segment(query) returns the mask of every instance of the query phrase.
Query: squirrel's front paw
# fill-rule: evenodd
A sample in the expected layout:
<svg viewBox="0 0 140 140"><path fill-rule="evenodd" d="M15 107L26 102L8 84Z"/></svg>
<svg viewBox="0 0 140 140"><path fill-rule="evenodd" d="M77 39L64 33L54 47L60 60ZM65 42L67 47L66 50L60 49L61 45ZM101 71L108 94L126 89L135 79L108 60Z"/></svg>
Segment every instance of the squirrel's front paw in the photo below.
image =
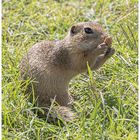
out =
<svg viewBox="0 0 140 140"><path fill-rule="evenodd" d="M105 53L104 57L105 56L106 57L110 57L115 53L115 49L110 47L109 47Z"/></svg>
<svg viewBox="0 0 140 140"><path fill-rule="evenodd" d="M95 51L97 53L95 54L101 55L99 54L103 54L107 51L108 47L105 43L101 43L103 44L98 45Z"/></svg>
<svg viewBox="0 0 140 140"><path fill-rule="evenodd" d="M111 48L112 42L112 38L111 37L107 37L104 42L108 47L107 51L105 52L104 56L109 58L110 57L115 53L115 49L113 48Z"/></svg>

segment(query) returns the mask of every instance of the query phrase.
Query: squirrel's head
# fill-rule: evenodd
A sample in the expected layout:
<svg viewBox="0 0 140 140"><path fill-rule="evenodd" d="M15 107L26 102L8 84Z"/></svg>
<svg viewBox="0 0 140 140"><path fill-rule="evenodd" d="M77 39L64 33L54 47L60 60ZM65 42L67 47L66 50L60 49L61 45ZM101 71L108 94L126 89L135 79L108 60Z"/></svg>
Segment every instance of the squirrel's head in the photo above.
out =
<svg viewBox="0 0 140 140"><path fill-rule="evenodd" d="M72 45L77 47L81 49L82 50L92 50L98 46L99 44L103 43L105 39L108 35L105 32L100 24L93 22L81 22L83 23L79 23L74 25L70 28L69 33L67 37L70 39L70 43L72 43Z"/></svg>

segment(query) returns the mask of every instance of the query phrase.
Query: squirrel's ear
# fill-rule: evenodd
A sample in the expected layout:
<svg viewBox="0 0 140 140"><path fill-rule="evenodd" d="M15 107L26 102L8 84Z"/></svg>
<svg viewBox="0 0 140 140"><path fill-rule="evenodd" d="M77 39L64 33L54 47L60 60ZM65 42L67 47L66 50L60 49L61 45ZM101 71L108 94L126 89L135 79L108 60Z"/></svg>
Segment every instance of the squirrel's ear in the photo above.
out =
<svg viewBox="0 0 140 140"><path fill-rule="evenodd" d="M70 33L73 35L77 33L78 31L78 27L74 25L73 25L70 30Z"/></svg>

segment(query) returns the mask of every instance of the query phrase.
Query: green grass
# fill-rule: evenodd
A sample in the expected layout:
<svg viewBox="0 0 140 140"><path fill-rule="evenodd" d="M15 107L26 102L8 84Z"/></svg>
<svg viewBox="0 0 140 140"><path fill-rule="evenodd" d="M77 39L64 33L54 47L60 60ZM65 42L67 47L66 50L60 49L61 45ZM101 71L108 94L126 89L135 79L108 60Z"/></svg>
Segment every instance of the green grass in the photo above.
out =
<svg viewBox="0 0 140 140"><path fill-rule="evenodd" d="M137 96L138 92L138 6L138 0L117 0L113 1L109 0L104 1L102 0L80 0L67 0L44 0L40 1L32 0L5 0L2 4L3 8L2 23L2 93L2 136L3 140L54 140L136 140L138 136L138 100ZM89 74L81 74L71 81L69 90L75 98L74 107L75 112L79 115L78 120L72 123L64 123L64 125L55 125L47 122L43 119L39 118L33 112L34 107L32 103L30 103L25 95L26 86L28 85L30 81L26 81L24 87L19 79L19 68L18 68L21 58L32 45L42 40L51 40L63 38L67 33L68 28L74 23L80 22L83 21L97 21L103 25L106 30L113 38L113 46L116 50L115 55L99 70L92 73L89 69ZM97 90L92 90L93 85Z"/></svg>

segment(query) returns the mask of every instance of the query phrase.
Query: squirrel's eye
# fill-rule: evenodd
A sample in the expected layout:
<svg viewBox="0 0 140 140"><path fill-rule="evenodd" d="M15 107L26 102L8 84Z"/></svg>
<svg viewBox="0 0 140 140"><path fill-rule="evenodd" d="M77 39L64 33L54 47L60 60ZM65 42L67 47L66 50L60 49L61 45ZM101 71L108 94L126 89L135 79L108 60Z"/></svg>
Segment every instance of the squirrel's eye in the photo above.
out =
<svg viewBox="0 0 140 140"><path fill-rule="evenodd" d="M92 34L93 32L94 31L90 28L84 28L85 32L88 34Z"/></svg>

